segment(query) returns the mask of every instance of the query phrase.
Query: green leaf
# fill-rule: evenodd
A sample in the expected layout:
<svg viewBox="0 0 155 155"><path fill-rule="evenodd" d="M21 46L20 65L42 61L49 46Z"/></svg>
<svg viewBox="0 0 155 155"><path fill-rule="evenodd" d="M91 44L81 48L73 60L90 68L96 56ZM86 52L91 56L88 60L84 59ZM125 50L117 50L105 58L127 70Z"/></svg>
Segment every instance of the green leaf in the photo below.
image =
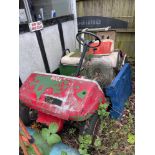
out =
<svg viewBox="0 0 155 155"><path fill-rule="evenodd" d="M78 149L80 154L82 155L87 154L87 149Z"/></svg>
<svg viewBox="0 0 155 155"><path fill-rule="evenodd" d="M36 155L36 154L32 146L30 145L27 150L29 155Z"/></svg>
<svg viewBox="0 0 155 155"><path fill-rule="evenodd" d="M95 140L94 145L94 146L98 147L102 145L101 139L99 137Z"/></svg>
<svg viewBox="0 0 155 155"><path fill-rule="evenodd" d="M58 125L55 123L51 123L49 126L49 131L54 134L58 131Z"/></svg>
<svg viewBox="0 0 155 155"><path fill-rule="evenodd" d="M63 151L61 151L61 155L68 155L67 152Z"/></svg>
<svg viewBox="0 0 155 155"><path fill-rule="evenodd" d="M101 111L98 110L98 115L101 115Z"/></svg>
<svg viewBox="0 0 155 155"><path fill-rule="evenodd" d="M88 57L89 61L90 60L95 56L93 54L89 54Z"/></svg>
<svg viewBox="0 0 155 155"><path fill-rule="evenodd" d="M77 128L70 128L69 131L70 136L71 135L75 133L76 129Z"/></svg>
<svg viewBox="0 0 155 155"><path fill-rule="evenodd" d="M51 145L58 143L62 141L60 136L57 134L53 134L48 137L47 138L47 142L50 146Z"/></svg>
<svg viewBox="0 0 155 155"><path fill-rule="evenodd" d="M104 105L103 103L103 108L106 110L108 108L109 104L105 103Z"/></svg>
<svg viewBox="0 0 155 155"><path fill-rule="evenodd" d="M99 107L101 109L105 108L104 107L104 104L100 104Z"/></svg>
<svg viewBox="0 0 155 155"><path fill-rule="evenodd" d="M82 135L80 135L78 139L80 143L82 143L84 139Z"/></svg>
<svg viewBox="0 0 155 155"><path fill-rule="evenodd" d="M84 138L84 142L82 143L87 144L91 144L92 142L92 136L90 135L85 135Z"/></svg>
<svg viewBox="0 0 155 155"><path fill-rule="evenodd" d="M47 141L47 137L49 136L49 130L47 128L43 128L41 132L41 134L45 141L46 139Z"/></svg>
<svg viewBox="0 0 155 155"><path fill-rule="evenodd" d="M82 149L88 149L88 145L86 144L80 144L79 148Z"/></svg>
<svg viewBox="0 0 155 155"><path fill-rule="evenodd" d="M107 112L106 111L104 108L102 111L103 114Z"/></svg>
<svg viewBox="0 0 155 155"><path fill-rule="evenodd" d="M134 135L130 133L128 135L128 139L127 140L130 144L134 144L135 142L135 135Z"/></svg>

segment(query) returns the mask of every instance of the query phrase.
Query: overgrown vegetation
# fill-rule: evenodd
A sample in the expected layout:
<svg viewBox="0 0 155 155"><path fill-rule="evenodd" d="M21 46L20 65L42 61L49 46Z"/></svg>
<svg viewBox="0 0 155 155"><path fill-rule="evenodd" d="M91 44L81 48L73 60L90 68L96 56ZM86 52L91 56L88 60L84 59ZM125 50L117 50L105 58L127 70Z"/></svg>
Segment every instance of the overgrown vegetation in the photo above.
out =
<svg viewBox="0 0 155 155"><path fill-rule="evenodd" d="M62 141L60 136L57 134L55 133L58 131L58 127L57 124L53 123L51 123L49 127L50 128L43 128L41 132L42 136L44 139L45 141L46 139L47 143L51 146Z"/></svg>
<svg viewBox="0 0 155 155"><path fill-rule="evenodd" d="M62 141L67 144L75 148L79 149L79 150L82 155L85 153L87 153L84 155L134 155L135 145L135 91L134 68L135 64L133 58L129 58L128 61L130 62L132 69L132 90L133 88L132 94L129 98L129 100L125 103L125 107L124 112L122 118L118 120L114 120L109 117L109 113L104 110L107 108L108 104L103 105L105 104L99 106L98 115L99 115L101 120L101 124L98 132L93 143L89 144L90 142L89 140L85 140L86 136L85 138L83 137L79 139L79 132L75 128L75 132L70 132L72 133L71 135L68 128L64 128L63 132L61 133ZM71 129L74 130L74 128L71 123L70 126Z"/></svg>

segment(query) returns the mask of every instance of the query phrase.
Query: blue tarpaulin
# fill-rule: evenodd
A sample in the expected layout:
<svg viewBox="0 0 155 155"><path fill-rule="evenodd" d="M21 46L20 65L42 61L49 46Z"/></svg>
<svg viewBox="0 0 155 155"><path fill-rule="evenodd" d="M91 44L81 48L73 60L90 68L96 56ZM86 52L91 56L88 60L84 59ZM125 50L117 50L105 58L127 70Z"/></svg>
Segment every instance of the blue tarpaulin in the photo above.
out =
<svg viewBox="0 0 155 155"><path fill-rule="evenodd" d="M110 111L111 118L117 119L121 117L123 113L125 103L130 95L131 95L132 90L131 79L131 69L129 64L127 62L122 68L118 74L112 82L105 90L106 97L107 96L108 96L111 102L112 108Z"/></svg>

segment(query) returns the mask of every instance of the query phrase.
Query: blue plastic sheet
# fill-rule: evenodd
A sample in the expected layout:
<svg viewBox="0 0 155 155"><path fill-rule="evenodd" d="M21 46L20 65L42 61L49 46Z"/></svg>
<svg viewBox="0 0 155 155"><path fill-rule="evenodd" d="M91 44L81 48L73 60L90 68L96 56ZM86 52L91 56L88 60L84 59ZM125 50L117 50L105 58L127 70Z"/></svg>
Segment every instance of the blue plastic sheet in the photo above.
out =
<svg viewBox="0 0 155 155"><path fill-rule="evenodd" d="M129 64L127 62L122 68L118 74L109 86L105 89L105 93L110 99L112 105L112 109L110 111L111 118L117 119L121 117L123 113L125 103L130 95L131 95L132 90L131 81L131 69Z"/></svg>
<svg viewBox="0 0 155 155"><path fill-rule="evenodd" d="M51 155L62 155L62 152L66 153L68 155L80 155L78 151L75 149L67 145L62 143L57 143L59 144L55 144L52 148L50 154Z"/></svg>

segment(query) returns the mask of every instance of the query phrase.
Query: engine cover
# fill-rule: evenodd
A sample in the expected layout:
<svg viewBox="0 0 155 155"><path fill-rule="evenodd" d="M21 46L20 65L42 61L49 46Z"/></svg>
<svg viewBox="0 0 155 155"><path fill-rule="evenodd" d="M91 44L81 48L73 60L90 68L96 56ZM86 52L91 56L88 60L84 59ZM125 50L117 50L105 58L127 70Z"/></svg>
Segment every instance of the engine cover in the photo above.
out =
<svg viewBox="0 0 155 155"><path fill-rule="evenodd" d="M85 120L89 117L97 110L100 103L104 103L105 101L104 93L96 81L85 79L78 78L53 74L33 73L32 73L24 83L20 89L20 96L19 94L20 99L24 104L33 109L35 109L43 113L57 117L66 120L72 120L81 121Z"/></svg>

